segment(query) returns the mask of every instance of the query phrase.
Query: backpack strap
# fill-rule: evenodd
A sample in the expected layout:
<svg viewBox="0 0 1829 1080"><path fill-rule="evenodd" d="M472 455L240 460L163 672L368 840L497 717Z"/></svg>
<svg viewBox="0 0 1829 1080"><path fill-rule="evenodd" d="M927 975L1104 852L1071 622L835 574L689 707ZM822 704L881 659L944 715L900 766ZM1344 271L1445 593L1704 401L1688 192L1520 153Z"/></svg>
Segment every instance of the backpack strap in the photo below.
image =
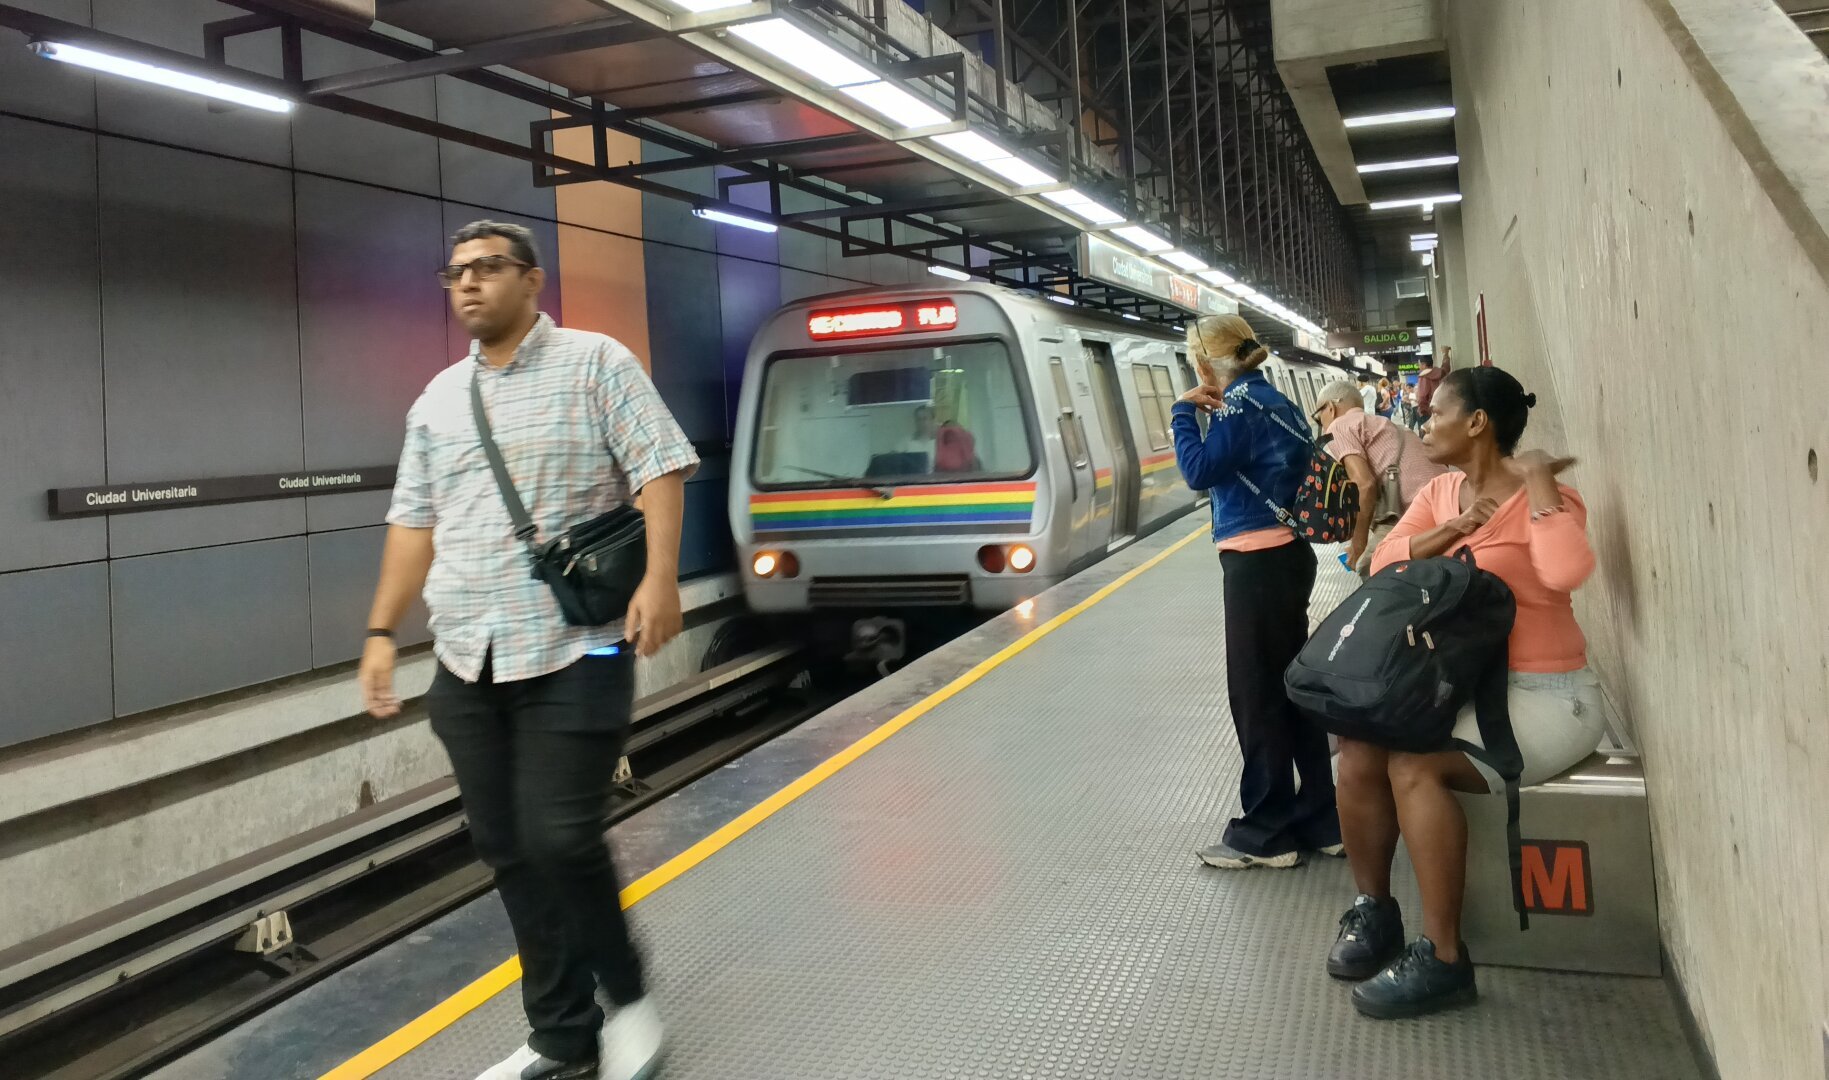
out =
<svg viewBox="0 0 1829 1080"><path fill-rule="evenodd" d="M1529 924L1523 891L1522 850L1520 819L1520 781L1523 763L1509 714L1508 694L1509 650L1502 644L1475 689L1473 699L1482 747L1456 738L1450 745L1491 768L1502 779L1507 805L1507 845L1513 904L1522 930L1528 930Z"/></svg>

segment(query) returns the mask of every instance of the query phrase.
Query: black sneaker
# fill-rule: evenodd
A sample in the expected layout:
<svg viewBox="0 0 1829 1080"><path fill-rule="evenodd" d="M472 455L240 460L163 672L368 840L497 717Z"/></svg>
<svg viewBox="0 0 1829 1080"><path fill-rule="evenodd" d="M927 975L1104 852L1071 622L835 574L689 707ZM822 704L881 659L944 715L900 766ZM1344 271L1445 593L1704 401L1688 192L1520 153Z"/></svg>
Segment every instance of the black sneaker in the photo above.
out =
<svg viewBox="0 0 1829 1080"><path fill-rule="evenodd" d="M1474 968L1465 945L1461 946L1459 959L1452 965L1437 959L1434 944L1425 936L1414 942L1390 965L1371 979L1360 984L1353 991L1353 1003L1360 1013L1380 1020L1415 1017L1473 1003L1477 997Z"/></svg>
<svg viewBox="0 0 1829 1080"><path fill-rule="evenodd" d="M1377 898L1361 893L1339 921L1340 931L1327 959L1327 973L1336 978L1363 981L1376 975L1402 953L1405 936L1399 904L1393 897Z"/></svg>

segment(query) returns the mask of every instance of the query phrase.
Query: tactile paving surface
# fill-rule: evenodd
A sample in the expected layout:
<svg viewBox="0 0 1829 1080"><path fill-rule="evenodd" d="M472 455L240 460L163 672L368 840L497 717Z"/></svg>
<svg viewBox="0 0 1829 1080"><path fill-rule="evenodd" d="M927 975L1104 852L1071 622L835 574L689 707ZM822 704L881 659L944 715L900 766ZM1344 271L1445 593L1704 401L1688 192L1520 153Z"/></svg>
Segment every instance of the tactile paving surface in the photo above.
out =
<svg viewBox="0 0 1829 1080"><path fill-rule="evenodd" d="M1239 760L1225 704L1219 569L1209 546L1197 542L1006 663L641 903L631 915L646 948L670 1035L664 1080L1063 1078L1507 1078L1700 1079L1661 981L1481 968L1478 1006L1422 1021L1374 1022L1354 1014L1346 985L1326 977L1321 963L1352 889L1344 861L1320 860L1295 870L1218 871L1198 866L1192 851L1215 838L1234 807ZM516 986L378 1075L387 1080L465 1080L511 1052L526 1035ZM1324 561L1316 594L1316 617L1356 582ZM1400 900L1417 911L1407 866L1399 866Z"/></svg>

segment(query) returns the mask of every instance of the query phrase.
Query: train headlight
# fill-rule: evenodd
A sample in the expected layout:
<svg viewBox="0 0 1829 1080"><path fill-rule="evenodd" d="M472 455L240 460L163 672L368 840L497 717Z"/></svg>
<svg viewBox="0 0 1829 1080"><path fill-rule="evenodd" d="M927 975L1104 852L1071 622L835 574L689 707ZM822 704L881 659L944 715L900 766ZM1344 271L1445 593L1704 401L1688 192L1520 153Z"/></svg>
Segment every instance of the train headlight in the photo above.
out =
<svg viewBox="0 0 1829 1080"><path fill-rule="evenodd" d="M755 555L752 564L752 570L757 578L765 579L773 577L790 578L797 578L800 567L797 559L791 552L760 552Z"/></svg>
<svg viewBox="0 0 1829 1080"><path fill-rule="evenodd" d="M1032 549L1024 545L1016 545L1010 549L1008 556L1008 564L1012 570L1018 573L1026 573L1034 567L1036 560L1036 556Z"/></svg>

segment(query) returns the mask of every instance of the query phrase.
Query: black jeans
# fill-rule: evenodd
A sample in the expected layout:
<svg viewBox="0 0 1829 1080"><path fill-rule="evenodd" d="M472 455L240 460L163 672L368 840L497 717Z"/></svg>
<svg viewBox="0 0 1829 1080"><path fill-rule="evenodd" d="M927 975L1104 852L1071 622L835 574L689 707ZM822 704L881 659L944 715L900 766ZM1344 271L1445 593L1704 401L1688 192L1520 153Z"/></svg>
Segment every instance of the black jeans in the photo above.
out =
<svg viewBox="0 0 1829 1080"><path fill-rule="evenodd" d="M1231 821L1223 838L1228 847L1264 857L1301 849L1313 850L1341 842L1326 734L1302 716L1287 699L1283 673L1307 640L1309 599L1316 574L1316 557L1308 544L1298 541L1261 551L1222 553L1228 695L1243 761L1240 789L1242 815Z"/></svg>
<svg viewBox="0 0 1829 1080"><path fill-rule="evenodd" d="M586 657L562 670L523 681L495 683L487 660L478 683L467 685L441 665L426 698L433 730L449 753L477 852L492 870L520 952L524 1006L532 1031L528 1045L550 1058L569 1062L595 1057L603 1015L594 995L599 984L618 1007L639 999L644 993L640 960L629 934L603 829L613 780L631 717L634 659L627 657Z"/></svg>

